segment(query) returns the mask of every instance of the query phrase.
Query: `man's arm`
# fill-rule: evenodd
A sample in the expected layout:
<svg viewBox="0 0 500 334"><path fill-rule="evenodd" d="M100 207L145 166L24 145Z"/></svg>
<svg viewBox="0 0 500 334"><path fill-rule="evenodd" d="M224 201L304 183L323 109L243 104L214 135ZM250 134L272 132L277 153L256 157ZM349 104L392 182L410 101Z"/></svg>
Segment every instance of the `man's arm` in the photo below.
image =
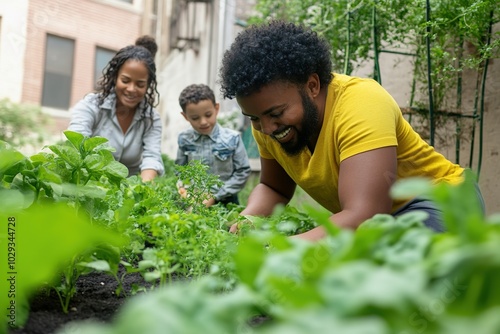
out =
<svg viewBox="0 0 500 334"><path fill-rule="evenodd" d="M260 182L250 194L246 208L240 214L259 215L266 216L271 214L277 204L287 204L293 196L296 186L295 182L291 179L285 171L276 160L270 159L265 159L261 158L261 165Z"/></svg>
<svg viewBox="0 0 500 334"><path fill-rule="evenodd" d="M379 213L390 213L392 206L392 200L389 194L390 189L396 179L397 171L397 154L396 147L392 146L377 149L358 154L348 158L341 162L339 174L339 195L341 211L331 216L330 219L332 223L342 228L356 229L361 223ZM294 236L312 241L320 239L324 237L326 233L323 227L317 227L307 232Z"/></svg>
<svg viewBox="0 0 500 334"><path fill-rule="evenodd" d="M296 186L295 182L291 179L285 171L276 160L261 158L261 165L260 182L252 191L248 199L247 206L241 213L241 215L252 215L267 216L272 214L276 205L281 204L287 204L293 196ZM233 224L229 231L233 233L237 232L237 224Z"/></svg>

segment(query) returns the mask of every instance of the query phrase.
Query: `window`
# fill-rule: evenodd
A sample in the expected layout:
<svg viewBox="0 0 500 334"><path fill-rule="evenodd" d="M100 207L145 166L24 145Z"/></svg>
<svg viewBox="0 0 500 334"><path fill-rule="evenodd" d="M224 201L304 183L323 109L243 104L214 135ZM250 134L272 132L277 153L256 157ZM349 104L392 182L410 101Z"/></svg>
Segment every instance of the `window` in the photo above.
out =
<svg viewBox="0 0 500 334"><path fill-rule="evenodd" d="M51 107L59 109L68 109L70 106L70 101L73 75L74 49L75 44L74 40L64 38L53 35L47 34L45 53L45 61L42 100L42 106Z"/></svg>
<svg viewBox="0 0 500 334"><path fill-rule="evenodd" d="M97 84L98 80L102 77L102 72L105 67L108 63L113 57L116 53L116 51L111 50L100 47L96 47L95 57L94 74L94 87L97 88Z"/></svg>

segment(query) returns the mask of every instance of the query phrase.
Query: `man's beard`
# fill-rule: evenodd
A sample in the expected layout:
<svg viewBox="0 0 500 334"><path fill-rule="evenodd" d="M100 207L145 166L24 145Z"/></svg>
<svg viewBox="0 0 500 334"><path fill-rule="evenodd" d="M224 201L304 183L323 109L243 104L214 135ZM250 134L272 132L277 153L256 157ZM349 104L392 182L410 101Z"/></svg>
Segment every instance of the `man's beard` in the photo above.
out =
<svg viewBox="0 0 500 334"><path fill-rule="evenodd" d="M289 141L285 143L280 143L284 151L290 156L295 156L302 152L307 146L312 138L319 130L319 113L317 108L313 101L306 93L304 89L300 89L299 92L302 100L303 112L303 118L301 124L301 129L300 131L295 127L296 132L294 140Z"/></svg>

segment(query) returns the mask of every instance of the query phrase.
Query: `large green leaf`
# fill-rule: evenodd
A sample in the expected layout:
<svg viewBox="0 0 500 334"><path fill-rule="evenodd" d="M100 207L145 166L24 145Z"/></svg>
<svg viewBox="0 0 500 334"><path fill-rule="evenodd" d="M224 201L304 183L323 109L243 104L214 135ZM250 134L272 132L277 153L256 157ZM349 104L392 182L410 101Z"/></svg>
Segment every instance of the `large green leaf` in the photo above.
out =
<svg viewBox="0 0 500 334"><path fill-rule="evenodd" d="M85 137L81 134L80 133L68 130L67 130L62 133L64 133L66 137L73 146L73 147L79 151L80 151L80 149Z"/></svg>
<svg viewBox="0 0 500 334"><path fill-rule="evenodd" d="M116 182L116 181L120 181L128 176L128 168L124 165L121 163L117 161L113 161L106 165L103 169L103 170L106 174L111 179Z"/></svg>
<svg viewBox="0 0 500 334"><path fill-rule="evenodd" d="M419 177L412 177L414 178L403 179L396 182L392 187L390 191L391 197L395 199L404 200L410 199L419 196L425 195L429 195L432 189L431 180L425 178Z"/></svg>
<svg viewBox="0 0 500 334"><path fill-rule="evenodd" d="M30 192L26 194L16 189L0 189L0 212L5 212L8 210L13 210L15 211L26 208L33 202L34 197L34 193Z"/></svg>
<svg viewBox="0 0 500 334"><path fill-rule="evenodd" d="M61 177L56 173L46 168L42 165L38 167L38 180L42 181L43 182L49 182L59 184L63 183L62 182Z"/></svg>
<svg viewBox="0 0 500 334"><path fill-rule="evenodd" d="M92 184L82 185L77 185L68 183L64 183L62 186L62 193L66 196L72 196L74 197L85 196L89 198L104 198L106 195L107 189L97 185Z"/></svg>
<svg viewBox="0 0 500 334"><path fill-rule="evenodd" d="M461 183L457 185L452 185L444 183L440 184L433 189L432 195L439 207L443 212L443 220L448 231L454 234L460 235L464 240L476 242L484 240L487 236L488 232L488 228L485 222L483 211L477 195L476 184L476 176L469 170L465 170L465 180Z"/></svg>
<svg viewBox="0 0 500 334"><path fill-rule="evenodd" d="M0 152L0 181L6 173L11 174L16 174L21 171L25 166L21 163L27 158L23 154L15 150L7 149L2 149ZM16 167L16 170L11 170Z"/></svg>
<svg viewBox="0 0 500 334"><path fill-rule="evenodd" d="M85 157L84 161L83 161L85 166L90 170L94 171L98 171L102 169L102 168L108 164L106 162L101 155L97 154L90 154Z"/></svg>
<svg viewBox="0 0 500 334"><path fill-rule="evenodd" d="M101 149L97 151L99 152L98 153L101 157L106 166L107 165L113 161L115 161L115 159L112 153L109 149Z"/></svg>
<svg viewBox="0 0 500 334"><path fill-rule="evenodd" d="M71 146L63 145L50 145L49 148L67 163L71 166L74 167L79 167L81 164L82 159L81 158L79 151L75 148Z"/></svg>
<svg viewBox="0 0 500 334"><path fill-rule="evenodd" d="M100 145L105 143L108 142L108 139L103 137L95 136L97 137L94 137L86 139L83 146L84 146L85 152L89 153L90 152L95 148Z"/></svg>
<svg viewBox="0 0 500 334"><path fill-rule="evenodd" d="M426 282L424 272L421 268L411 268L402 271L384 267L379 267L367 261L360 260L348 263L333 270L329 270L324 276L319 287L321 294L336 313L343 316L352 316L361 314L366 308L374 308L382 310L392 310L392 312L403 312L420 298Z"/></svg>

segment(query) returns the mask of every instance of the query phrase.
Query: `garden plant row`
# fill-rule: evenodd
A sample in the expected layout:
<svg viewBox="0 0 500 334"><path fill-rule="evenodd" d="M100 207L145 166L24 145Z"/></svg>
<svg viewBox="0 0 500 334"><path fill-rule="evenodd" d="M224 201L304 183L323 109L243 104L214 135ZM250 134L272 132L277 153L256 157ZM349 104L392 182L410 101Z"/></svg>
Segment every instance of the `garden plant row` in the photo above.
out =
<svg viewBox="0 0 500 334"><path fill-rule="evenodd" d="M465 182L458 186L432 185L425 180L410 180L398 183L393 189L393 197L404 197L425 194L434 198L443 209L447 233L435 234L423 225L424 213L412 213L397 218L387 215L378 215L365 222L356 231L340 230L330 223L327 212L312 208L301 212L290 206L278 208L271 217L240 216L240 205L206 207L202 203L211 187L219 182L218 177L206 174L206 166L196 162L186 166L176 166L166 160L167 175L145 183L137 177L127 177L127 168L114 160L105 138L87 138L77 133L65 131L67 140L47 147L40 153L27 157L4 143L0 143L0 213L3 229L0 233L2 316L0 331L9 327L22 327L29 317L29 297L43 289L57 291L63 312L67 312L79 277L96 271L111 275L118 282L116 294L126 293L120 287L125 275L139 272L149 285L136 288L137 293L130 295L111 323L91 322L72 323L57 333L109 334L114 333L176 333L296 333L327 332L350 333L500 333L500 290L496 288L500 273L500 215L483 217L475 196L472 173L467 173ZM319 225L324 225L329 235L323 241L313 243L287 237ZM175 185L180 178L188 186L188 196L180 196ZM234 222L241 224L240 234L228 233L228 226Z"/></svg>

